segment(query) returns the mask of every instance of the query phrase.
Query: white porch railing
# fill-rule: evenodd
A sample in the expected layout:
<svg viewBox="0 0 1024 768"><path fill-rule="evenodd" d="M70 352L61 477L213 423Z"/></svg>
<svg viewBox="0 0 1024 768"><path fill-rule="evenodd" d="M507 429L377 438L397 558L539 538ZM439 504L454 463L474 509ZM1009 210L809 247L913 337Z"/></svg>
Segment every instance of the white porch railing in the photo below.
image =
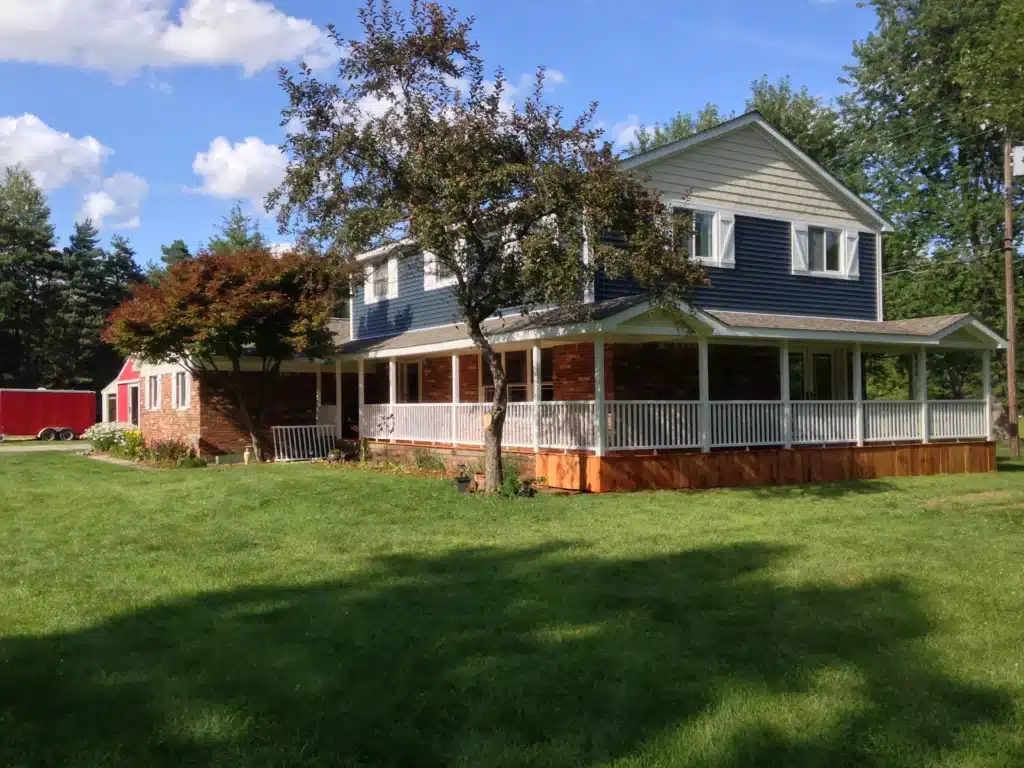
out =
<svg viewBox="0 0 1024 768"><path fill-rule="evenodd" d="M275 426L271 428L274 456L274 462L299 461L326 458L330 450L334 449L336 442L335 430L332 425L313 425L309 426Z"/></svg>
<svg viewBox="0 0 1024 768"><path fill-rule="evenodd" d="M865 442L879 442L921 439L921 403L917 401L869 401L864 403Z"/></svg>
<svg viewBox="0 0 1024 768"><path fill-rule="evenodd" d="M700 401L613 401L606 404L608 420L608 450L678 449L699 447L700 443Z"/></svg>
<svg viewBox="0 0 1024 768"><path fill-rule="evenodd" d="M857 403L852 401L796 401L791 403L792 413L791 443L798 444L853 443L857 441Z"/></svg>
<svg viewBox="0 0 1024 768"><path fill-rule="evenodd" d="M930 401L928 405L929 417L929 438L946 439L987 438L987 432L985 400L963 400L961 401Z"/></svg>
<svg viewBox="0 0 1024 768"><path fill-rule="evenodd" d="M915 401L794 401L788 404L778 401L642 401L609 401L604 405L608 451L801 445L857 444L859 421L863 424L863 442L921 441L922 403ZM482 445L490 403L428 404L365 405L361 411L360 434L368 439L409 441L451 445L453 441L461 445ZM526 448L535 447L549 449L595 449L597 441L596 403L589 401L509 403L502 444L509 447ZM938 440L986 438L986 403L981 400L928 402L928 438ZM707 409L707 445L702 445L702 410Z"/></svg>

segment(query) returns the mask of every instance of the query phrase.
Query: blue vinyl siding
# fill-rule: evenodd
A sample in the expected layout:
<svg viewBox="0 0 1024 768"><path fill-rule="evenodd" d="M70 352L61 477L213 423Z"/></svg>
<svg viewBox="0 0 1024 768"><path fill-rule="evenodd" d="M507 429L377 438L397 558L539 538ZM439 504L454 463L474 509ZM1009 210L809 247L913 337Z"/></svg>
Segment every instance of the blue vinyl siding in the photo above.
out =
<svg viewBox="0 0 1024 768"><path fill-rule="evenodd" d="M369 306L364 303L362 282L357 284L355 292L355 338L362 338L397 335L407 331L444 325L458 321L458 310L450 288L442 288L428 291L424 290L424 267L422 254L398 260L398 297L394 299L383 299Z"/></svg>
<svg viewBox="0 0 1024 768"><path fill-rule="evenodd" d="M691 295L693 303L701 308L734 311L835 317L876 320L876 238L874 233L862 231L859 238L859 280L846 280L791 274L791 224L787 221L737 215L735 227L735 269L709 268L708 275L711 285L692 288ZM599 277L595 286L595 300L600 301L638 293L640 289L632 279L614 279Z"/></svg>

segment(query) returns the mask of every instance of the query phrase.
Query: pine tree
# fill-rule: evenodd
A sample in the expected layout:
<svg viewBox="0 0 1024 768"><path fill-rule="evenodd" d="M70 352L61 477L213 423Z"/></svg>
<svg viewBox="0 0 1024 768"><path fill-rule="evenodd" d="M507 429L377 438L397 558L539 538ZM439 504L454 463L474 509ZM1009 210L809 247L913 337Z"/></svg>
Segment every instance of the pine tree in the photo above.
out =
<svg viewBox="0 0 1024 768"><path fill-rule="evenodd" d="M165 267L169 267L179 262L192 256L185 242L181 239L176 239L169 245L160 246L162 254L161 259Z"/></svg>
<svg viewBox="0 0 1024 768"><path fill-rule="evenodd" d="M50 211L43 193L27 170L17 167L7 168L0 184L0 350L0 385L32 387L38 386L41 370L41 353L45 346L44 329L46 319L57 310L52 289L54 270L60 261L54 252L55 242L54 229L50 221Z"/></svg>
<svg viewBox="0 0 1024 768"><path fill-rule="evenodd" d="M265 250L268 245L266 239L260 231L258 220L253 216L245 214L240 203L236 203L232 208L228 216L224 217L221 224L216 233L209 241L208 246L209 251L218 255L226 255L243 252L253 252Z"/></svg>

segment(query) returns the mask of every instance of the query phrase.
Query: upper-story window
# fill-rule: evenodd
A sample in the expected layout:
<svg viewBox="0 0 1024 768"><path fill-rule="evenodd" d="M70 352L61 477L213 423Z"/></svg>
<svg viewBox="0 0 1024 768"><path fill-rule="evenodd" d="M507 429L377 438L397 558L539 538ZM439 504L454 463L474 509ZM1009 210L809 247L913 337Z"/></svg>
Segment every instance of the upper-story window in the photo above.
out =
<svg viewBox="0 0 1024 768"><path fill-rule="evenodd" d="M826 272L837 273L841 272L841 242L842 232L836 229L814 226L808 226L808 264L810 272Z"/></svg>
<svg viewBox="0 0 1024 768"><path fill-rule="evenodd" d="M734 217L731 212L717 210L686 209L675 207L673 213L688 213L692 218L692 233L689 244L690 257L708 266L731 268L735 266L734 229Z"/></svg>
<svg viewBox="0 0 1024 768"><path fill-rule="evenodd" d="M374 263L367 268L364 286L364 304L373 304L381 300L397 298L398 294L398 285L397 276L398 268L397 257L390 257Z"/></svg>
<svg viewBox="0 0 1024 768"><path fill-rule="evenodd" d="M855 229L845 229L824 224L811 224L801 221L793 221L792 226L792 273L797 274L804 274L821 277L859 280L859 232Z"/></svg>
<svg viewBox="0 0 1024 768"><path fill-rule="evenodd" d="M441 261L432 252L425 252L423 255L424 273L424 290L432 290L449 286L455 284L456 280L455 274L448 264Z"/></svg>

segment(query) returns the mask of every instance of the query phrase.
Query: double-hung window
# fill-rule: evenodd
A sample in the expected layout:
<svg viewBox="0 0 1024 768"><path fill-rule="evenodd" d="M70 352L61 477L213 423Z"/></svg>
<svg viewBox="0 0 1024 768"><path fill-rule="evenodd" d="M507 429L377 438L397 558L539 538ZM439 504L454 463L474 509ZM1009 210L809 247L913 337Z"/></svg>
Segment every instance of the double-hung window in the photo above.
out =
<svg viewBox="0 0 1024 768"><path fill-rule="evenodd" d="M375 264L372 269L371 281L373 298L376 300L386 298L388 293L389 276L388 261L384 260Z"/></svg>
<svg viewBox="0 0 1024 768"><path fill-rule="evenodd" d="M735 267L735 256L734 235L735 217L731 212L678 208L673 208L673 215L685 215L690 216L689 239L686 245L690 258L708 266L730 268Z"/></svg>
<svg viewBox="0 0 1024 768"><path fill-rule="evenodd" d="M159 376L149 376L147 379L147 408L150 410L156 410L161 407L160 400L160 385Z"/></svg>
<svg viewBox="0 0 1024 768"><path fill-rule="evenodd" d="M691 242L691 254L693 258L706 262L714 261L716 257L714 250L714 241L713 237L715 214L704 211L694 211L692 215L693 231Z"/></svg>
<svg viewBox="0 0 1024 768"><path fill-rule="evenodd" d="M817 226L808 226L808 268L810 272L840 273L842 269L841 258L841 242L842 234L841 230Z"/></svg>
<svg viewBox="0 0 1024 768"><path fill-rule="evenodd" d="M173 399L173 407L178 410L187 408L189 404L190 388L190 378L186 372L180 371L174 374Z"/></svg>

